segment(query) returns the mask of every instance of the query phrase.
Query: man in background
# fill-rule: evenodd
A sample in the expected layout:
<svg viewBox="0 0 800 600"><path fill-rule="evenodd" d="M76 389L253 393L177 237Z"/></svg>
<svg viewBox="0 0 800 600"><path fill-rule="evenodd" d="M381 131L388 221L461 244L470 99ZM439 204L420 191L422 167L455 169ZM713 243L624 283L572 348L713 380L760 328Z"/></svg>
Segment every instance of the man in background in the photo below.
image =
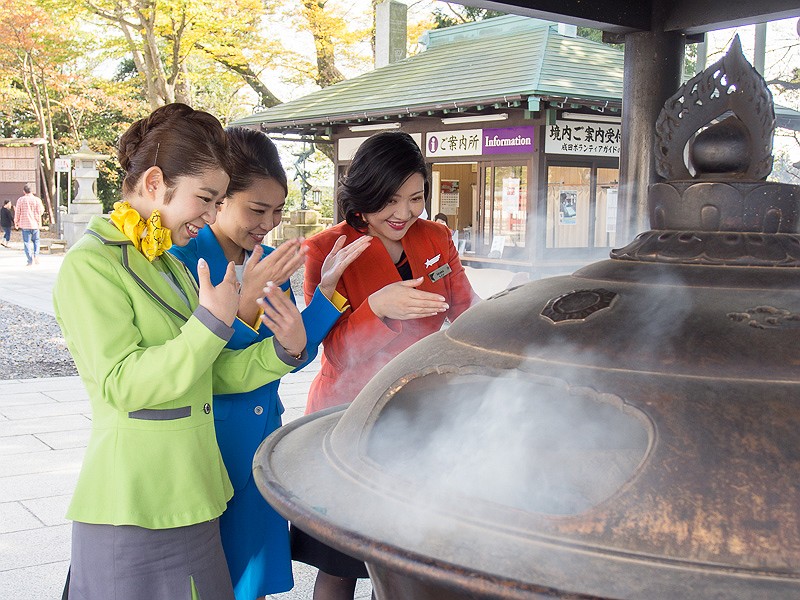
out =
<svg viewBox="0 0 800 600"><path fill-rule="evenodd" d="M18 198L15 209L14 224L16 229L21 229L24 249L27 260L27 266L39 263L39 250L40 242L39 231L41 227L41 219L44 212L43 201L32 193L30 185L26 184L23 188L24 195Z"/></svg>

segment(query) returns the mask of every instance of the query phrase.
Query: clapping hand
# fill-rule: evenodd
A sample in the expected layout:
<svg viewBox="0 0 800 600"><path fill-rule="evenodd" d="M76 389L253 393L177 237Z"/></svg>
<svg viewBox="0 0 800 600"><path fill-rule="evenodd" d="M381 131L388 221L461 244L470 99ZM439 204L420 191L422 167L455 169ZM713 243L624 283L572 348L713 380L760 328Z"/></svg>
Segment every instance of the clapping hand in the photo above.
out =
<svg viewBox="0 0 800 600"><path fill-rule="evenodd" d="M302 246L302 238L297 238L283 243L269 255L262 259L264 250L260 244L256 245L244 269L238 315L241 320L251 325L255 322L258 311L257 300L263 296L262 291L268 281L279 287L287 281L291 276L304 263L305 250Z"/></svg>
<svg viewBox="0 0 800 600"><path fill-rule="evenodd" d="M228 263L225 275L219 285L215 286L211 283L209 267L204 259L200 258L198 262L199 296L199 304L208 310L213 315L228 326L231 326L237 313L239 302L239 286L235 272L235 267L233 262Z"/></svg>
<svg viewBox="0 0 800 600"><path fill-rule="evenodd" d="M305 348L307 343L306 334L301 315L296 306L280 287L268 281L263 290L263 297L259 297L257 301L263 312L261 320L272 332L277 342L292 356L299 356Z"/></svg>
<svg viewBox="0 0 800 600"><path fill-rule="evenodd" d="M342 234L337 240L330 252L327 256L321 268L321 273L320 282L318 286L320 291L330 300L342 274L346 268L368 248L373 236L364 236L360 237L346 246L344 246L346 236Z"/></svg>
<svg viewBox="0 0 800 600"><path fill-rule="evenodd" d="M447 310L449 306L441 295L416 289L423 281L423 277L412 280L396 282L385 286L368 297L370 307L375 315L382 319L389 318L400 320L406 320L434 316Z"/></svg>

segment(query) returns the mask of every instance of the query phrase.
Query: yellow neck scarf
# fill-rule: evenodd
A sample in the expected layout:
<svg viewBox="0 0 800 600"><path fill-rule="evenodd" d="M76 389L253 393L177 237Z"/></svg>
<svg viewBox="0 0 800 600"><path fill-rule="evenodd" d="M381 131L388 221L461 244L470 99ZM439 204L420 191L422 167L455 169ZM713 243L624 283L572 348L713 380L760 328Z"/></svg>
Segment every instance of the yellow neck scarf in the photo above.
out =
<svg viewBox="0 0 800 600"><path fill-rule="evenodd" d="M129 238L137 249L151 262L172 246L170 230L162 226L159 210L155 210L146 221L127 201L114 203L114 209L110 215L111 220L119 230Z"/></svg>

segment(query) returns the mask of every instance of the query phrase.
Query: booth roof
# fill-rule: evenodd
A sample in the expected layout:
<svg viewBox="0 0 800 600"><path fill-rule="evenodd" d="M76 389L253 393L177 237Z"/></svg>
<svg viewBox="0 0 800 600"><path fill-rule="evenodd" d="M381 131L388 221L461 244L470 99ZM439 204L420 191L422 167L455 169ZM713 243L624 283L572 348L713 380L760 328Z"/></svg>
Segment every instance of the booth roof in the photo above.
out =
<svg viewBox="0 0 800 600"><path fill-rule="evenodd" d="M516 16L505 16L475 24L481 35L456 37L451 41L439 41L421 53L238 120L232 125L260 127L266 131L314 133L332 125L398 119L410 117L516 107L528 108L530 97L577 106L593 106L618 112L622 94L623 52L612 47L583 38L558 33L556 23ZM469 31L469 25L457 25L459 32Z"/></svg>

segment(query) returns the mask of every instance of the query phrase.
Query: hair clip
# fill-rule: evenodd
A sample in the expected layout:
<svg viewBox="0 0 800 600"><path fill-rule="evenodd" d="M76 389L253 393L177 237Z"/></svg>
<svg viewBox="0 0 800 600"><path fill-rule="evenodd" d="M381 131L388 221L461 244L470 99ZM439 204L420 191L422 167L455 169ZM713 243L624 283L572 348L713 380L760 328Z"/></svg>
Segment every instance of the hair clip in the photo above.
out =
<svg viewBox="0 0 800 600"><path fill-rule="evenodd" d="M157 166L157 162L158 154L160 147L160 142L158 142L155 154L153 166Z"/></svg>

